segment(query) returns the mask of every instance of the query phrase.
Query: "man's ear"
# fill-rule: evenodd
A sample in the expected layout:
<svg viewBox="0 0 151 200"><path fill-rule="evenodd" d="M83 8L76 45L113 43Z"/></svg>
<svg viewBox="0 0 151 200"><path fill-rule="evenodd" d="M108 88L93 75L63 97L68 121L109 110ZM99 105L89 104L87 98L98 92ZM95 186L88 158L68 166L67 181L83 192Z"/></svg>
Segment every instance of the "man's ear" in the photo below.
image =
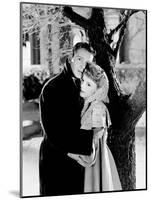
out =
<svg viewBox="0 0 151 200"><path fill-rule="evenodd" d="M70 55L68 58L69 63L73 62L73 57Z"/></svg>

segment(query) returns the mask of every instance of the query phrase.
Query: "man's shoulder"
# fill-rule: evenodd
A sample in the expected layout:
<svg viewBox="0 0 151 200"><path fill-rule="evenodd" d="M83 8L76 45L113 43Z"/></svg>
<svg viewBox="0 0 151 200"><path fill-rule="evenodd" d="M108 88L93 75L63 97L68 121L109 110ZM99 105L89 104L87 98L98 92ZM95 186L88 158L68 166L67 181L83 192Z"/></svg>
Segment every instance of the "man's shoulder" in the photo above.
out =
<svg viewBox="0 0 151 200"><path fill-rule="evenodd" d="M47 80L43 87L43 89L46 89L52 86L54 86L52 85L56 83L61 79L63 72L61 72L52 77Z"/></svg>
<svg viewBox="0 0 151 200"><path fill-rule="evenodd" d="M55 92L59 85L60 88L61 84L60 81L63 80L64 76L64 72L62 70L61 72L54 76L48 79L45 83L42 89L41 94L45 96L46 95L50 92L51 89L51 91L55 90Z"/></svg>

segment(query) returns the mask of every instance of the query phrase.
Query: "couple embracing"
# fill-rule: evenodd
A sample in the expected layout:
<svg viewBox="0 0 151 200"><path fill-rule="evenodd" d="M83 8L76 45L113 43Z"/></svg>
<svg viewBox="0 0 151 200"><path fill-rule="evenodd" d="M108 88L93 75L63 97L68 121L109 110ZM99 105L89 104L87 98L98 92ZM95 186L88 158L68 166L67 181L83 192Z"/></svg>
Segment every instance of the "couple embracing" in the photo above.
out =
<svg viewBox="0 0 151 200"><path fill-rule="evenodd" d="M122 190L121 185L115 163L112 155L106 143L108 133L107 131L111 123L109 113L104 103L106 101L109 86L107 77L104 71L97 65L93 61L95 53L91 46L87 43L81 43L76 44L73 48L72 58L68 59L61 73L48 81L43 88L40 98L40 103L41 121L44 134L44 138L41 144L40 150L39 165L40 189L40 195L44 196L61 195L79 194L95 192Z"/></svg>

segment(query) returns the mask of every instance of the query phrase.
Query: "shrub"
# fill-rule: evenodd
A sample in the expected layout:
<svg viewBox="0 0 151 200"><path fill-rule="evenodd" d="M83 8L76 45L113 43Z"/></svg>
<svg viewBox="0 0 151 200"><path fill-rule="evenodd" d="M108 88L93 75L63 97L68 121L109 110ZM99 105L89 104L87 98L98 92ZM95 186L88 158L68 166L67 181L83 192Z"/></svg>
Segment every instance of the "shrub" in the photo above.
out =
<svg viewBox="0 0 151 200"><path fill-rule="evenodd" d="M43 86L47 79L48 81L49 77L49 72L45 70L40 69L35 67L32 67L30 70L25 73L24 72L23 81L23 99L26 101L35 99L39 98L39 96L41 92L41 90Z"/></svg>
<svg viewBox="0 0 151 200"><path fill-rule="evenodd" d="M23 81L23 99L26 101L35 99L39 98L39 96L41 92L42 86L43 86L42 83L40 83L39 79L35 76L33 75L35 74L32 74L28 76L24 76Z"/></svg>

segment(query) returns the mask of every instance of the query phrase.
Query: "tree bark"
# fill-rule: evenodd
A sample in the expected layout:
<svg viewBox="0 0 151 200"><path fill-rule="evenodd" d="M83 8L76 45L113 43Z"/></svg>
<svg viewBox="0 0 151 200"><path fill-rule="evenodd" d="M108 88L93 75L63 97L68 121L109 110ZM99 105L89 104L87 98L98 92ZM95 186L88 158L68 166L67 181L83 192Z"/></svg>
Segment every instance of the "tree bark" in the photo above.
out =
<svg viewBox="0 0 151 200"><path fill-rule="evenodd" d="M84 28L87 35L89 39L89 42L96 51L95 59L97 64L102 68L103 68L107 75L109 80L109 92L108 94L109 98L109 102L107 105L111 117L112 125L109 130L108 143L114 157L118 170L123 190L131 190L136 188L135 157L135 126L144 111L146 106L145 89L145 84L144 82L138 85L134 95L127 95L121 88L114 69L116 56L114 50L110 48L109 42L109 38L106 33L106 29L104 21L104 14L102 9L93 8L91 16L89 19L85 19L85 18L72 11L71 7L64 7L64 12L67 17L73 22L79 25ZM135 12L130 12L128 18ZM127 18L125 24L128 20ZM125 28L127 26L122 26Z"/></svg>

